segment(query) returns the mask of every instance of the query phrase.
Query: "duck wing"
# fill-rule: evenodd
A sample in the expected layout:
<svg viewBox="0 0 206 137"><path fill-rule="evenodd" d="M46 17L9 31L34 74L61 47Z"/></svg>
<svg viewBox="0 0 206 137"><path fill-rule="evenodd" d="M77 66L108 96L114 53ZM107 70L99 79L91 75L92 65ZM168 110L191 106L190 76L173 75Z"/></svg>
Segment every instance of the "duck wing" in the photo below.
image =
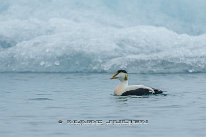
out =
<svg viewBox="0 0 206 137"><path fill-rule="evenodd" d="M144 95L148 95L152 94L151 90L150 90L146 88L139 88L131 90L130 90L123 92L121 96L135 95L139 96Z"/></svg>
<svg viewBox="0 0 206 137"><path fill-rule="evenodd" d="M144 95L159 94L163 93L164 92L158 89L152 88L142 85L131 85L133 86L129 86L125 89L125 93L124 91L121 96L135 95L140 96Z"/></svg>

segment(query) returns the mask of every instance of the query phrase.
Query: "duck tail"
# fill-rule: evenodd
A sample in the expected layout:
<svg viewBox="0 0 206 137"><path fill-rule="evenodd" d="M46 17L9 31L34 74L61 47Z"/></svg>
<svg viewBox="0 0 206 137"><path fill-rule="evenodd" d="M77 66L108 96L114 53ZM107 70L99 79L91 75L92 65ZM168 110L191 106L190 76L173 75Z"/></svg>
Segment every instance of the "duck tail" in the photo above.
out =
<svg viewBox="0 0 206 137"><path fill-rule="evenodd" d="M166 92L158 89L152 88L154 90L155 94L160 94L164 92Z"/></svg>

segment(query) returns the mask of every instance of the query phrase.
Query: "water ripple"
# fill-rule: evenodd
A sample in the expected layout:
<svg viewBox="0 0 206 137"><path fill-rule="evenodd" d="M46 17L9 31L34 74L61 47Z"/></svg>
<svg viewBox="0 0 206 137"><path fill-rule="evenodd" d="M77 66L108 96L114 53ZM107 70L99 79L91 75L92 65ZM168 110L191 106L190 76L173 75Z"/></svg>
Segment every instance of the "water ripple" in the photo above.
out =
<svg viewBox="0 0 206 137"><path fill-rule="evenodd" d="M30 98L32 99L28 99L30 100L43 101L52 100L54 99L46 98Z"/></svg>

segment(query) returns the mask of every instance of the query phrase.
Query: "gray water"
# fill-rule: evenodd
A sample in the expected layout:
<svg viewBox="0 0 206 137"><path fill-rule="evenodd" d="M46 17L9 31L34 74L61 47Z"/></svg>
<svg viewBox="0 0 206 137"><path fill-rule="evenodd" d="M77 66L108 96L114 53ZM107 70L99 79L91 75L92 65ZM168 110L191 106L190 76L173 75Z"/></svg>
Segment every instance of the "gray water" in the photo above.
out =
<svg viewBox="0 0 206 137"><path fill-rule="evenodd" d="M129 84L142 84L168 91L164 95L137 97L138 96L123 97L113 96L113 89L119 81L108 79L113 75L106 73L19 73L0 73L0 137L32 137L36 136L41 137L63 136L61 137L72 136L98 136L102 137L109 136L135 136L139 135L146 136L165 136L169 137L180 136L205 136L206 118L206 92L205 88L206 80L206 74L202 73L188 74L129 74ZM102 120L104 124L107 120L148 120L148 124L124 125L74 125L66 123L67 120ZM63 121L63 124L58 123L59 119Z"/></svg>

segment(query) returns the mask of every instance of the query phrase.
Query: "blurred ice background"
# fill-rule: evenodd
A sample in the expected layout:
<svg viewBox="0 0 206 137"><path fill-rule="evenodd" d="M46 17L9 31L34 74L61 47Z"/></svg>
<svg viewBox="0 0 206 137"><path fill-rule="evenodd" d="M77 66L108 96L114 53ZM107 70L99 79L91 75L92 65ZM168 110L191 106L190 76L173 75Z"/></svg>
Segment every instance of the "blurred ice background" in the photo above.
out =
<svg viewBox="0 0 206 137"><path fill-rule="evenodd" d="M130 72L141 73L177 73L206 72L206 11L206 0L200 0L132 0L48 0L0 0L0 72L113 72L120 68L126 69Z"/></svg>

